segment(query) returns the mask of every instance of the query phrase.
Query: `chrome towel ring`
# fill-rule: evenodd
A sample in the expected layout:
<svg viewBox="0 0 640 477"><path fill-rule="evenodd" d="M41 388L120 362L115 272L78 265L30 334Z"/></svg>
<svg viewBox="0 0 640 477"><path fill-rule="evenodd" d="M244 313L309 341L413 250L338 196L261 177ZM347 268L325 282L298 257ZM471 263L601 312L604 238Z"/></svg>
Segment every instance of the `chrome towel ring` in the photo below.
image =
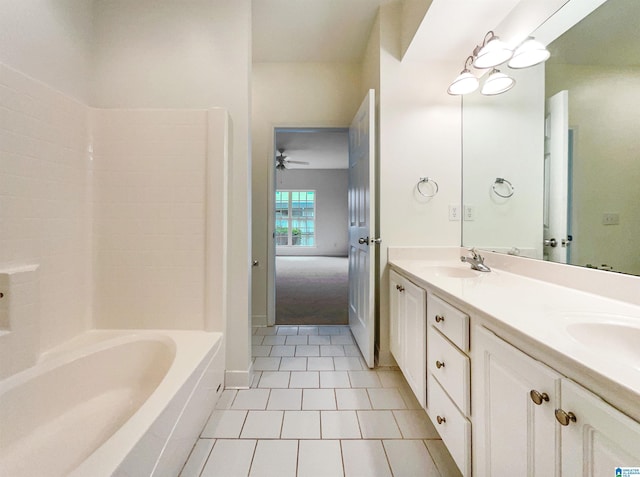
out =
<svg viewBox="0 0 640 477"><path fill-rule="evenodd" d="M436 181L429 177L421 177L419 181L416 186L417 190L423 197L431 198L438 194L439 187ZM423 189L430 183L432 184L433 193L429 194Z"/></svg>
<svg viewBox="0 0 640 477"><path fill-rule="evenodd" d="M515 189L511 182L506 179L502 178L496 178L494 183L492 187L493 192L498 196L502 198L509 198L514 195ZM506 189L506 193L499 192L495 185L505 185L502 187L503 191Z"/></svg>

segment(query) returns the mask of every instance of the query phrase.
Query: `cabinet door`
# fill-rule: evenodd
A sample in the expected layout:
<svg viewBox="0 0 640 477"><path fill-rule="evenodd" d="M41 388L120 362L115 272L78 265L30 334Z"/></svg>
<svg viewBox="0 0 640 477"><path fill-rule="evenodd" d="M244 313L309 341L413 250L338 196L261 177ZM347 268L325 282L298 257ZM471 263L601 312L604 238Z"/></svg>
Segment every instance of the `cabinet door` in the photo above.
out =
<svg viewBox="0 0 640 477"><path fill-rule="evenodd" d="M404 357L405 361L403 369L405 377L422 407L426 407L426 349L427 345L426 334L426 292L421 288L407 281L404 285L404 311L405 321L403 329L405 353Z"/></svg>
<svg viewBox="0 0 640 477"><path fill-rule="evenodd" d="M575 416L576 420L561 429L562 455L562 475L567 476L600 477L598 476L617 475L615 469L619 467L640 467L640 424L618 411L595 395L567 379L562 380L562 410Z"/></svg>
<svg viewBox="0 0 640 477"><path fill-rule="evenodd" d="M484 328L474 327L472 341L472 410L474 417L473 450L474 475L499 477L508 475L549 477L559 474L559 464L556 451L559 431L554 415L559 393L560 375L502 340ZM537 405L530 395L536 391L542 398Z"/></svg>
<svg viewBox="0 0 640 477"><path fill-rule="evenodd" d="M405 281L399 274L392 270L390 273L390 287L389 291L390 309L390 350L396 361L399 367L403 368L404 362L402 351L402 342L403 338L401 321L404 325L404 297L401 291Z"/></svg>

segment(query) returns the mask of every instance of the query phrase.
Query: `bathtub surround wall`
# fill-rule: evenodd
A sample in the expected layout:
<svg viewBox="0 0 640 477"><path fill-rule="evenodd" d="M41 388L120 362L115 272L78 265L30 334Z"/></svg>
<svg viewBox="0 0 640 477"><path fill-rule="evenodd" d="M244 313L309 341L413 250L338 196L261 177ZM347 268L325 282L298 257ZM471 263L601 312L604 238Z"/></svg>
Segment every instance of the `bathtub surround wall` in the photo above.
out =
<svg viewBox="0 0 640 477"><path fill-rule="evenodd" d="M38 333L40 322L39 276L37 264L0 270L0 380L35 364L39 355L40 346Z"/></svg>
<svg viewBox="0 0 640 477"><path fill-rule="evenodd" d="M208 144L207 111L165 110L91 110L93 149L94 181L94 324L99 328L204 329L205 227L205 178L207 151L220 145Z"/></svg>
<svg viewBox="0 0 640 477"><path fill-rule="evenodd" d="M45 313L38 328L32 328L39 350L46 350L84 331L91 325L91 167L88 159L87 106L58 91L5 65L0 63L0 223L0 269L39 264L40 306Z"/></svg>

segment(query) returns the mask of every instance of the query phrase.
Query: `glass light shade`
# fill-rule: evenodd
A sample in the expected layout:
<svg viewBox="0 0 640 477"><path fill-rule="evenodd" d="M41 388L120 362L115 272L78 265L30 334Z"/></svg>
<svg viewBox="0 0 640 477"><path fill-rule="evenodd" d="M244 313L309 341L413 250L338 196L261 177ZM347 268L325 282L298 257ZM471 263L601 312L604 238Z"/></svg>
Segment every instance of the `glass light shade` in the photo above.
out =
<svg viewBox="0 0 640 477"><path fill-rule="evenodd" d="M509 90L515 85L515 80L512 78L496 69L494 69L485 81L481 90L482 95L495 95L500 94Z"/></svg>
<svg viewBox="0 0 640 477"><path fill-rule="evenodd" d="M479 80L469 70L465 69L461 73L452 83L447 90L448 94L453 95L461 95L468 94L474 91L478 88L479 84Z"/></svg>
<svg viewBox="0 0 640 477"><path fill-rule="evenodd" d="M524 68L536 65L545 61L550 57L550 53L543 44L537 41L533 38L529 38L522 43L515 51L513 56L508 64L509 67L515 69Z"/></svg>
<svg viewBox="0 0 640 477"><path fill-rule="evenodd" d="M473 62L473 66L480 69L485 69L494 67L508 61L513 55L513 50L509 48L507 44L502 41L497 37L493 37L478 51Z"/></svg>

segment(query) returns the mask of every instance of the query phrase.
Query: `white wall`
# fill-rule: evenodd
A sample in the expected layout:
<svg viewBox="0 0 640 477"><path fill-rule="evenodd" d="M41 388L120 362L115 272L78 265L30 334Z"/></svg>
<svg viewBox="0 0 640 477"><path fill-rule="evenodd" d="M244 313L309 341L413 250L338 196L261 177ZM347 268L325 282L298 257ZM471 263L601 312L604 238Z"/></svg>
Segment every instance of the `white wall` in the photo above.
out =
<svg viewBox="0 0 640 477"><path fill-rule="evenodd" d="M89 94L89 74L91 67L92 1L82 0L30 0L26 1L0 0L0 61L86 104Z"/></svg>
<svg viewBox="0 0 640 477"><path fill-rule="evenodd" d="M286 190L316 190L316 247L276 247L277 255L347 256L348 250L348 169L307 170L299 169L277 171L276 188Z"/></svg>
<svg viewBox="0 0 640 477"><path fill-rule="evenodd" d="M269 188L274 175L273 146L274 128L292 126L325 126L348 127L363 97L360 87L360 64L323 63L255 63L253 67L252 86L252 134L253 160L252 164L253 224L253 258L258 260L260 265L254 268L252 277L253 305L252 313L256 322L266 321L268 296L267 291L267 275L273 272L268 263L268 249L270 242L269 218L272 205L269 195Z"/></svg>
<svg viewBox="0 0 640 477"><path fill-rule="evenodd" d="M501 251L507 251L516 246L524 255L542 259L543 222L544 126L545 81L544 76L544 64L524 70L509 70L509 74L516 79L516 85L508 92L494 96L484 96L478 91L463 97L463 127L464 205L473 207L475 218L463 223L463 245ZM499 198L491 189L497 177L510 181L515 188L514 195L508 199ZM505 195L507 189L498 185L497 190Z"/></svg>
<svg viewBox="0 0 640 477"><path fill-rule="evenodd" d="M383 365L394 363L389 348L389 301L387 259L387 246L439 245L454 246L460 245L460 222L449 222L447 205L460 203L461 146L460 135L460 99L447 95L446 90L451 79L449 72L457 68L451 65L439 65L422 62L400 62L400 11L398 3L381 6L380 15L380 151L379 187L380 213L380 287L379 362ZM432 177L438 182L440 190L437 196L427 202L416 193L416 183L424 176Z"/></svg>
<svg viewBox="0 0 640 477"><path fill-rule="evenodd" d="M572 223L575 242L571 244L571 262L580 265L591 264L597 266L607 264L615 270L629 273L640 274L640 256L637 252L640 223L638 208L640 201L640 162L637 157L640 144L637 126L640 122L640 67L624 68L552 64L547 67L547 97L563 89L569 90L569 126L574 129L573 205ZM618 213L620 218L619 225L602 225L603 213Z"/></svg>

